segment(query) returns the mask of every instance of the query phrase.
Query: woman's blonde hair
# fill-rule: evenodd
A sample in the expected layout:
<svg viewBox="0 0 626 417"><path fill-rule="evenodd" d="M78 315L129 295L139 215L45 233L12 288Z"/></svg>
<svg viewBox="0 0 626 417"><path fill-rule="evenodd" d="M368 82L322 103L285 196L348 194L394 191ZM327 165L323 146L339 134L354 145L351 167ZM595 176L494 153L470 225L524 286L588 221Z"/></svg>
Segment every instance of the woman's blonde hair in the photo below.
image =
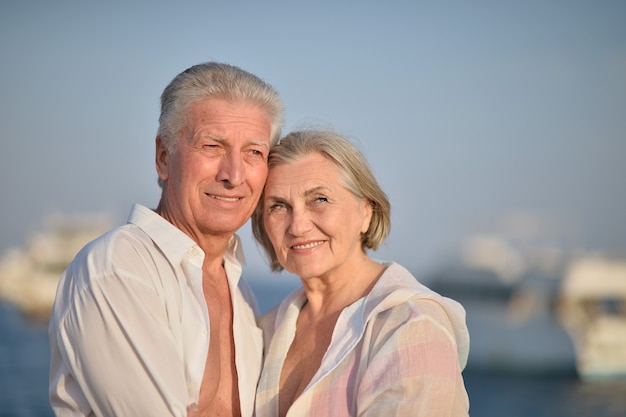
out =
<svg viewBox="0 0 626 417"><path fill-rule="evenodd" d="M372 216L368 230L362 235L361 240L362 250L369 249L376 250L388 235L391 227L391 212L389 200L378 183L369 165L364 157L352 143L338 133L328 130L311 130L293 131L280 140L278 144L271 149L268 162L270 171L275 166L292 163L314 153L320 154L335 164L339 169L343 177L343 185L358 198L366 200L372 208ZM264 250L269 262L272 271L281 271L283 268L278 261L275 251L265 229L263 213L263 195L252 217L252 231L256 240Z"/></svg>

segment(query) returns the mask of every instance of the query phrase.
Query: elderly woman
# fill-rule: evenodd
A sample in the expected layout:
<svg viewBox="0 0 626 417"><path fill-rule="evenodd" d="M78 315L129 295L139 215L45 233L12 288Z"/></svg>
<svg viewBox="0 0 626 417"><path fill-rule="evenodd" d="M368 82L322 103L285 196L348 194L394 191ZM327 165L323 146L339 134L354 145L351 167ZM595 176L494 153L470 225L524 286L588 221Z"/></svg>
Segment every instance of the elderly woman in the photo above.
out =
<svg viewBox="0 0 626 417"><path fill-rule="evenodd" d="M390 205L364 158L351 143L334 132L309 130L289 134L270 152L269 173L263 196L253 216L253 230L255 237L267 254L273 271L287 270L301 278L302 286L260 319L265 335L265 362L257 390L256 417L349 416L468 416L469 402L461 373L466 363L469 349L469 337L465 321L465 312L461 305L430 290L418 282L407 269L394 262L380 263L370 258L366 249L376 250L386 237L390 228Z"/></svg>

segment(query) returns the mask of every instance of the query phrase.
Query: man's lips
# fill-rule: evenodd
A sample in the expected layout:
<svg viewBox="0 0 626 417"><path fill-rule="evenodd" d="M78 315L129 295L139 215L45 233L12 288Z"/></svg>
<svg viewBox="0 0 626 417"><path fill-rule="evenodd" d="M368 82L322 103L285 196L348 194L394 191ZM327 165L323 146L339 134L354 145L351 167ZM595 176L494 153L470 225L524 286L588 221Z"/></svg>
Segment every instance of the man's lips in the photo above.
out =
<svg viewBox="0 0 626 417"><path fill-rule="evenodd" d="M223 196L211 194L206 194L210 197L214 199L229 202L235 202L240 200L244 197L233 197Z"/></svg>

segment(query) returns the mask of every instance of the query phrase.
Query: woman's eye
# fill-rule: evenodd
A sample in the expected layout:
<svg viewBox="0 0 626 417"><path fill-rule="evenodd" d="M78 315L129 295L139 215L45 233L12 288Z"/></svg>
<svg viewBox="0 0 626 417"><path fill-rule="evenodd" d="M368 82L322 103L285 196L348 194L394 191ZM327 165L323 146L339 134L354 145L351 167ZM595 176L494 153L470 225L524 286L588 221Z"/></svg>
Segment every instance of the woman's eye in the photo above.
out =
<svg viewBox="0 0 626 417"><path fill-rule="evenodd" d="M279 210L284 209L285 209L285 205L281 203L274 203L270 205L269 204L268 211L271 212Z"/></svg>

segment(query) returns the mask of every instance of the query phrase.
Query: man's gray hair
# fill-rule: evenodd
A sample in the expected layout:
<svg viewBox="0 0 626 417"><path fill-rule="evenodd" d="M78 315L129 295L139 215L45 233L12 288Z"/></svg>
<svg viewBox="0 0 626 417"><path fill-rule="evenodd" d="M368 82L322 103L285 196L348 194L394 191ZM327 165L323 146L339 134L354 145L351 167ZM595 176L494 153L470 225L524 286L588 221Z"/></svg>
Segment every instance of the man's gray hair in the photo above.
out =
<svg viewBox="0 0 626 417"><path fill-rule="evenodd" d="M161 113L159 119L159 128L157 134L166 145L169 152L175 151L178 135L187 123L187 117L190 106L199 101L211 99L222 99L230 101L241 101L254 103L267 112L271 122L270 145L275 144L280 136L283 123L283 105L279 95L273 87L258 77L235 66L216 62L207 62L192 66L175 77L164 90L161 96Z"/></svg>

